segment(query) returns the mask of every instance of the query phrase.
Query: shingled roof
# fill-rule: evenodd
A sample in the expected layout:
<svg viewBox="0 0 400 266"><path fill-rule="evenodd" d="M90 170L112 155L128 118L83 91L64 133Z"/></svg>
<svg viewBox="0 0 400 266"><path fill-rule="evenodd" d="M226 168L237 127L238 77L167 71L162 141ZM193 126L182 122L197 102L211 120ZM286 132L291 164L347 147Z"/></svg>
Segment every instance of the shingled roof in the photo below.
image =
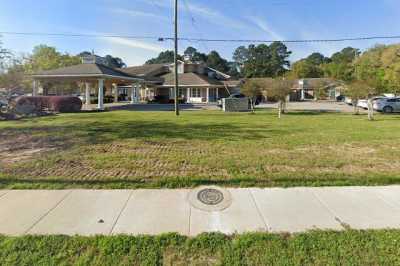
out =
<svg viewBox="0 0 400 266"><path fill-rule="evenodd" d="M196 73L184 73L178 75L179 86L197 86L220 87L224 87L224 83L216 79L208 77L207 75L203 75ZM173 86L175 82L174 73L169 73L160 77L164 79L163 86Z"/></svg>
<svg viewBox="0 0 400 266"><path fill-rule="evenodd" d="M116 69L111 68L107 66L100 64L80 64L51 70L39 71L31 76L39 78L64 77L88 77L99 78L110 77L123 79L130 80L143 80L142 78L134 75L128 74Z"/></svg>
<svg viewBox="0 0 400 266"><path fill-rule="evenodd" d="M146 76L146 77L158 75L168 72L168 67L164 64L144 64L146 65L123 68L119 69L121 71L128 74L138 76Z"/></svg>

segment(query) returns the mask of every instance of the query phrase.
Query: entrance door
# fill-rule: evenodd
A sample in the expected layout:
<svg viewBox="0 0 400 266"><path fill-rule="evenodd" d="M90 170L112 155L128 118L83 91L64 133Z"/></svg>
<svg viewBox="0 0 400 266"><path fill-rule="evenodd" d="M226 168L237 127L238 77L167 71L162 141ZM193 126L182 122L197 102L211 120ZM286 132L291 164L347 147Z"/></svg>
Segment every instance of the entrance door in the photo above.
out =
<svg viewBox="0 0 400 266"><path fill-rule="evenodd" d="M216 90L218 89L214 88L209 88L209 102L217 102L217 95Z"/></svg>

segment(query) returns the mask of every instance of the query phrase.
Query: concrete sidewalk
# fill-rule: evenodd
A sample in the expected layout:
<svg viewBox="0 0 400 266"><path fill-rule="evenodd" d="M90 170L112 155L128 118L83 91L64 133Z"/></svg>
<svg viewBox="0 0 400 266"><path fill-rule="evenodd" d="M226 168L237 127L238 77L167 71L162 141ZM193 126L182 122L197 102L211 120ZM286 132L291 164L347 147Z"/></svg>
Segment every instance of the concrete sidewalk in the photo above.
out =
<svg viewBox="0 0 400 266"><path fill-rule="evenodd" d="M346 228L363 229L400 228L400 186L384 187L305 188L283 189L279 188L263 189L254 188L244 189L221 189L222 193L204 190L197 194L198 190L181 189L175 190L22 190L0 191L0 234L10 235L41 234L93 235L98 234L157 234L169 232L177 232L184 235L196 235L203 232L219 231L227 234L254 231L285 232L299 232L311 229L325 229L342 230ZM211 203L202 207L203 202ZM200 204L194 201L201 200Z"/></svg>

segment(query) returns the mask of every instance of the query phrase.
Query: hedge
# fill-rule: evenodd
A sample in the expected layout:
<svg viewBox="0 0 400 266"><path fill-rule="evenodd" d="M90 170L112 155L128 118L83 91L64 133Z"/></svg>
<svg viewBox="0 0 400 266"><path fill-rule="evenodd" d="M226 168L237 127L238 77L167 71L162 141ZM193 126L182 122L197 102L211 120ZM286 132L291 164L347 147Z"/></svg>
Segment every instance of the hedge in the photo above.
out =
<svg viewBox="0 0 400 266"><path fill-rule="evenodd" d="M27 114L38 113L47 111L64 113L69 112L79 112L82 107L82 101L78 97L68 96L20 96L15 99L11 105L16 112L20 114Z"/></svg>

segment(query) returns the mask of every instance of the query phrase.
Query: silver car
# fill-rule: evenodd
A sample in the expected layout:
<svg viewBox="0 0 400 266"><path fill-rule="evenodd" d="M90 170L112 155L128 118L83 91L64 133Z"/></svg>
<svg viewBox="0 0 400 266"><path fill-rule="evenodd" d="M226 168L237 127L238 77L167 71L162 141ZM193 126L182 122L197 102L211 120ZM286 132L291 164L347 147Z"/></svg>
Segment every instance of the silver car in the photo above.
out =
<svg viewBox="0 0 400 266"><path fill-rule="evenodd" d="M373 108L377 111L383 112L386 113L400 112L400 97L395 97L393 98L385 98L374 101Z"/></svg>

